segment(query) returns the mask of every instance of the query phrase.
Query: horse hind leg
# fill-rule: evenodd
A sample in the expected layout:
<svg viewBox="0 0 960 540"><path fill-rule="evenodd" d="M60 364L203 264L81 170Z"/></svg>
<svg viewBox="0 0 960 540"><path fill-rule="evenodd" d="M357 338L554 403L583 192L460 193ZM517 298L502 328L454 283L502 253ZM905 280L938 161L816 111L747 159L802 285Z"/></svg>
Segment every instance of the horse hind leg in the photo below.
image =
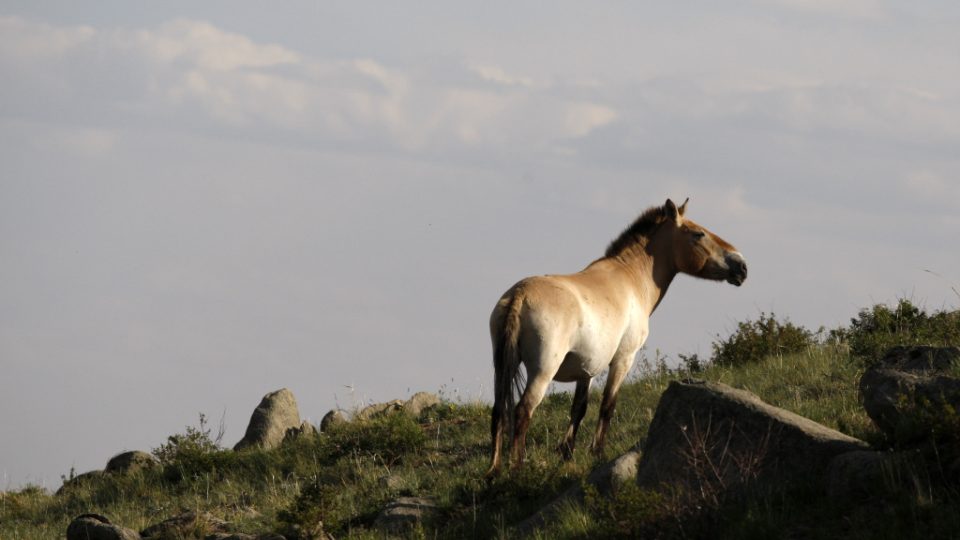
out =
<svg viewBox="0 0 960 540"><path fill-rule="evenodd" d="M525 457L525 443L527 431L535 409L541 402L547 390L552 379L552 375L541 371L535 374L528 373L528 383L516 408L513 440L511 446L513 454L513 468L519 468L523 464Z"/></svg>
<svg viewBox="0 0 960 540"><path fill-rule="evenodd" d="M589 390L591 379L583 379L577 381L576 388L573 399L571 409L571 422L565 435L558 448L564 461L572 458L578 430L581 423L587 411L589 398Z"/></svg>
<svg viewBox="0 0 960 540"><path fill-rule="evenodd" d="M501 466L501 451L504 428L504 419L503 415L504 411L500 410L500 406L496 403L493 408L491 420L491 428L492 450L491 464L485 475L486 479L491 479L499 473Z"/></svg>

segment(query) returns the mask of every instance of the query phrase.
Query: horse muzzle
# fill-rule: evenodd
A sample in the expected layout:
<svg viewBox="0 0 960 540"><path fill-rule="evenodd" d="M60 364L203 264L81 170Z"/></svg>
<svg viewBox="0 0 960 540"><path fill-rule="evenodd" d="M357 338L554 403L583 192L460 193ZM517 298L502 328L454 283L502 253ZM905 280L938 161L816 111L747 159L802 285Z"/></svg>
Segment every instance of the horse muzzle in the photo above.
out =
<svg viewBox="0 0 960 540"><path fill-rule="evenodd" d="M731 253L724 258L728 269L727 282L736 286L740 286L747 279L747 264L743 257L738 253Z"/></svg>

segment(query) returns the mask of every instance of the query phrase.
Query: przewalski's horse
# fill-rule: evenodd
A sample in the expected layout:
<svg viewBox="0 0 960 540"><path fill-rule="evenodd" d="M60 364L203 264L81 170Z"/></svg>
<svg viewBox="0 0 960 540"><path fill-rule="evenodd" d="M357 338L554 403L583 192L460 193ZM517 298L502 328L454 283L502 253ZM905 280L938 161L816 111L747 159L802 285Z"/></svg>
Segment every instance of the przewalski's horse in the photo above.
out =
<svg viewBox="0 0 960 540"><path fill-rule="evenodd" d="M687 202L678 208L669 198L663 206L650 208L608 246L605 256L576 274L531 277L518 282L501 297L491 315L490 324L495 366L494 402L491 425L492 459L488 478L500 471L502 438L509 415L514 415L512 444L515 467L524 461L526 433L534 411L541 401L551 381L577 382L571 412L571 422L559 448L565 459L571 458L577 431L586 412L590 381L609 366L593 447L594 453L601 454L619 389L648 335L648 320L678 273L741 285L747 277L746 261L733 246L684 216ZM526 368L526 388L522 390L521 362Z"/></svg>

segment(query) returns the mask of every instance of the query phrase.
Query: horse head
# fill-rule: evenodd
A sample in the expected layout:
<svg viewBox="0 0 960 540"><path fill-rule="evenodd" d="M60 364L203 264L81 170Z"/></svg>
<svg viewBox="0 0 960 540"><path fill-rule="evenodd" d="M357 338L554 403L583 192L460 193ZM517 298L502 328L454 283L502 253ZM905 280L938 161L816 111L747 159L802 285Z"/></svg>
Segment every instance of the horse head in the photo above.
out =
<svg viewBox="0 0 960 540"><path fill-rule="evenodd" d="M689 198L679 208L669 198L664 205L667 228L674 257L674 264L678 271L697 277L718 281L725 281L739 287L747 278L747 265L745 260L735 247L704 227L684 217Z"/></svg>

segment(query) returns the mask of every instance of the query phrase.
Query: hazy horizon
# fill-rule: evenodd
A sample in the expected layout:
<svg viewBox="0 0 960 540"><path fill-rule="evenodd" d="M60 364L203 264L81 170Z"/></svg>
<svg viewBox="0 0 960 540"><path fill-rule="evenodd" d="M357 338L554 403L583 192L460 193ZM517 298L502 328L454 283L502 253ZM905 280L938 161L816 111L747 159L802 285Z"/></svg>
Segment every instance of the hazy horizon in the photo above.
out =
<svg viewBox="0 0 960 540"><path fill-rule="evenodd" d="M225 411L226 445L239 440L260 397L283 386L295 392L302 416L316 422L329 410L438 390L451 399L488 399L492 376L486 318L500 294L525 275L576 272L601 255L608 243L648 206L690 198L688 215L740 248L751 268L743 288L679 276L652 319L646 355L710 354L711 340L764 311L813 328L844 324L862 308L906 296L930 309L957 308L960 279L960 59L960 5L937 0L904 4L877 0L745 0L726 3L580 4L419 4L416 10L402 5L289 3L264 9L248 2L97 3L7 1L0 3L0 158L0 423L0 490L35 482L55 490L62 474L98 469L122 449L151 450L204 414L215 423Z"/></svg>

